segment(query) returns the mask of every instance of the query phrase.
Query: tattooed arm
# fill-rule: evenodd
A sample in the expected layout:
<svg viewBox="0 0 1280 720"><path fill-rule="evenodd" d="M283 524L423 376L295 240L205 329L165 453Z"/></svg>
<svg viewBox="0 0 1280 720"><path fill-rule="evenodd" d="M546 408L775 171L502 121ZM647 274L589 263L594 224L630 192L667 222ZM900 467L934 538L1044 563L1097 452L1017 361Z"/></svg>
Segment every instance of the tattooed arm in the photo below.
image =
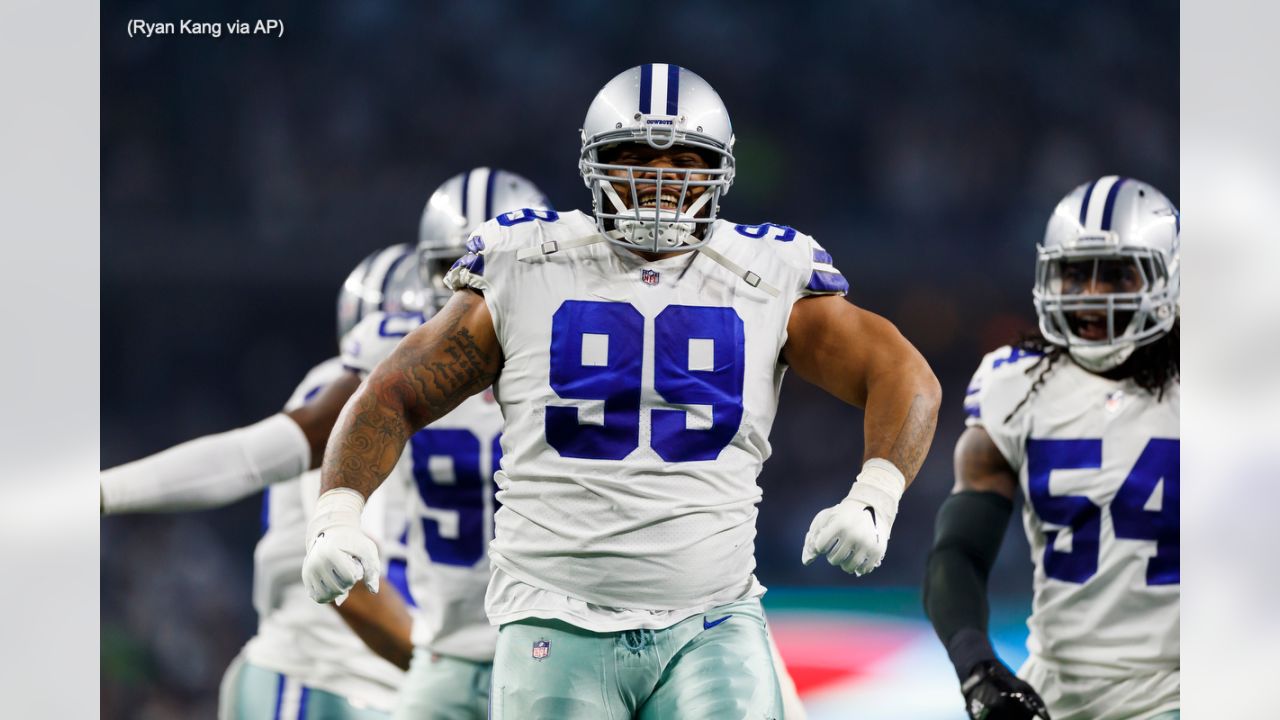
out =
<svg viewBox="0 0 1280 720"><path fill-rule="evenodd" d="M933 437L941 395L939 383L922 355L885 319L832 295L797 300L788 324L788 340L782 356L799 376L846 402L865 409L864 434L864 459L882 458L896 466L909 485L923 462Z"/></svg>
<svg viewBox="0 0 1280 720"><path fill-rule="evenodd" d="M321 495L307 530L308 552L303 564L303 582L312 598L318 602L337 601L340 605L356 582L362 581L376 593L381 567L376 544L360 531L360 515L366 499L389 475L412 433L449 412L465 399L491 385L501 369L501 351L484 298L472 290L457 291L440 313L407 336L375 369L342 410L327 446L322 467Z"/></svg>
<svg viewBox="0 0 1280 720"><path fill-rule="evenodd" d="M920 469L933 437L941 395L940 385L921 354L886 320L833 295L800 299L793 308L782 356L800 376L846 402L864 408L864 465L845 501L817 513L806 539L801 561L808 565L819 555L827 555L828 562L858 576L874 570L883 558L901 494Z"/></svg>
<svg viewBox="0 0 1280 720"><path fill-rule="evenodd" d="M471 290L457 292L439 314L404 338L393 353L380 363L343 409L324 454L321 493L337 488L351 488L367 498L391 471L411 434L451 411L466 398L492 385L501 366L501 352L483 296Z"/></svg>

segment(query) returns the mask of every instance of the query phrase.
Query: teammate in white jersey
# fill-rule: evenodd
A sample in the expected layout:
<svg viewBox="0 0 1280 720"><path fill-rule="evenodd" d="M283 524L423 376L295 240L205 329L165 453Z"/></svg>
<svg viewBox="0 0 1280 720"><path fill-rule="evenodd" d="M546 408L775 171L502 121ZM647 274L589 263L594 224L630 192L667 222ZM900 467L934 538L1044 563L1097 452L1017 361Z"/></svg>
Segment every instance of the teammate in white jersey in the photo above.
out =
<svg viewBox="0 0 1280 720"><path fill-rule="evenodd" d="M377 548L358 529L364 498L384 480L411 434L492 384L506 421L486 609L500 627L489 710L494 718L775 717L781 712L753 567L756 477L771 448L767 440L785 367L866 411L866 462L847 499L817 516L801 553L806 563L821 555L850 572L869 573L883 557L901 493L920 465L933 434L939 388L925 361L889 323L840 299L848 285L813 238L773 223L743 226L716 219L719 201L733 180L732 131L720 97L699 76L673 65L654 64L626 70L596 95L583 128L582 172L596 199L594 215L528 210L504 214L476 231L447 281L456 291L442 312L406 338L351 399L329 445L303 578L314 598L323 602L378 574Z"/></svg>
<svg viewBox="0 0 1280 720"><path fill-rule="evenodd" d="M305 552L304 532L309 515L307 494L313 506L319 482L318 470L268 486L263 497L263 534L254 552L253 603L259 617L259 628L224 675L219 717L240 720L264 718L331 718L361 720L389 717L411 656L410 617L397 593L357 593L337 611L314 604L306 595L298 575ZM193 443L210 464L193 464L189 444L103 472L101 483L104 513L207 508L224 505L252 493L259 480L238 469L245 456L227 458L217 451L217 438ZM349 277L339 298L339 337L365 315L398 304L382 302L387 284L382 268L394 268L396 258L413 259L412 249L403 245L372 254ZM389 556L389 580L408 597L403 579L404 551L398 540L406 527L403 483L388 483L374 496L378 509L365 515L365 529ZM295 412L347 373L338 357L312 368L285 405L285 412ZM305 459L282 457L276 467L305 468ZM379 648L378 655L365 645Z"/></svg>
<svg viewBox="0 0 1280 720"><path fill-rule="evenodd" d="M338 330L343 353L311 371L283 413L250 427L199 439L102 473L102 501L105 513L206 508L230 503L270 485L263 512L267 530L255 554L255 601L261 627L224 680L224 706L240 719L281 711L280 717L342 717L324 691L355 699L353 705L391 712L403 674L388 662L407 669L412 651L408 617L394 594L373 594L357 589L338 611L383 658L373 655L330 610L316 605L301 592L299 569L305 548L302 533L318 492L318 478L295 478L313 462L308 446L323 445L339 407L365 374L411 329L423 323L423 304L442 303L443 273L462 252L467 230L499 212L524 207L547 208L546 195L531 182L509 171L478 167L447 180L428 200L421 219L418 249L402 243L370 254L345 280L338 304ZM442 624L462 625L445 631L465 638L461 657L480 656L483 687L452 687L440 681L431 694L433 707L446 707L453 701L484 711L493 641L470 642L477 625L490 632L483 614L483 586L467 600L467 585L422 580L435 577L420 558L411 574L406 572L405 536L414 548L432 548L432 540L422 538L424 513L449 513L448 507L418 511L411 503L420 494L405 462L406 483L383 488L378 496L392 495L364 523L391 559L385 575L410 603L409 574L425 602L412 623L424 648ZM472 424L490 439L500 431L501 416L495 408ZM467 521L462 542L482 546L491 533L477 532ZM447 487L443 505L467 501ZM454 616L479 617L470 632ZM360 688L365 675L383 684L381 688ZM421 690L418 670L409 675L409 686ZM480 502L478 480L464 488ZM445 517L437 534L447 534L453 529ZM419 265L428 269L425 288L419 280ZM412 526L406 530L406 510L413 510ZM487 527L492 507L481 514ZM385 529L376 520L386 512ZM487 582L487 562L479 573ZM493 473L484 469L485 487Z"/></svg>
<svg viewBox="0 0 1280 720"><path fill-rule="evenodd" d="M1056 207L1038 251L1034 296L1041 335L986 355L966 394L967 426L955 449L955 488L940 510L925 586L925 607L956 668L972 719L1049 717L1058 720L1118 720L1124 718L1176 718L1179 714L1179 218L1177 209L1155 187L1130 179L1108 176L1076 188ZM1019 489L1024 497L1023 518L1035 568L1033 613L1028 621L1030 658L1015 678L994 653L987 636L986 583Z"/></svg>

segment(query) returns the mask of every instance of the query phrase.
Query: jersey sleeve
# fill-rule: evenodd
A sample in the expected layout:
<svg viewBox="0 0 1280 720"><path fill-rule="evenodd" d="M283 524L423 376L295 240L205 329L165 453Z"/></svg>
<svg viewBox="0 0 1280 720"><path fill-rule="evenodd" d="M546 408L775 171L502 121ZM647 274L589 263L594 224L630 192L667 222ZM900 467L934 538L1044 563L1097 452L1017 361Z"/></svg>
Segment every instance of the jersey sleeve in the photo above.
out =
<svg viewBox="0 0 1280 720"><path fill-rule="evenodd" d="M343 368L357 372L362 377L367 376L377 364L390 354L404 337L425 322L425 316L421 313L396 313L376 312L368 315L345 336L341 344L341 364Z"/></svg>
<svg viewBox="0 0 1280 720"><path fill-rule="evenodd" d="M1026 440L1029 430L1029 413L1018 407L1029 391L1034 380L1026 372L1040 356L1015 347L1006 346L985 355L966 389L964 398L965 426L984 428L1011 467L1016 470L1021 467L1024 457Z"/></svg>
<svg viewBox="0 0 1280 720"><path fill-rule="evenodd" d="M830 295L845 296L850 288L847 280L834 264L832 256L816 240L808 236L802 236L809 246L809 264L807 277L802 277L804 284L799 291L799 297Z"/></svg>
<svg viewBox="0 0 1280 720"><path fill-rule="evenodd" d="M465 245L466 253L454 263L444 279L444 283L447 288L454 291L464 288L470 288L485 293L489 288L485 275L486 260L490 255L496 239L497 230L492 219L475 230ZM485 243L487 235L489 242Z"/></svg>
<svg viewBox="0 0 1280 720"><path fill-rule="evenodd" d="M782 294L791 302L805 297L829 295L845 296L850 288L845 277L835 265L832 256L812 237L791 227L774 223L765 223L757 225L732 225L728 220L725 227L732 226L732 232L725 231L732 241L717 246L725 253L754 274L758 274L770 284L782 290Z"/></svg>

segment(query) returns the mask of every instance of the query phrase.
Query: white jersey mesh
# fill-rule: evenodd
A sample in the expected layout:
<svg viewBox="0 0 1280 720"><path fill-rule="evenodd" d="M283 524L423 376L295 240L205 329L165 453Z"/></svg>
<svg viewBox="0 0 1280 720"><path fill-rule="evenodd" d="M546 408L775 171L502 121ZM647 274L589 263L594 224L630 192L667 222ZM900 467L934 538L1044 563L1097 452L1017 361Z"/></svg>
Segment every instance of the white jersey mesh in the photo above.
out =
<svg viewBox="0 0 1280 720"><path fill-rule="evenodd" d="M1074 674L1116 677L1179 667L1178 505L1179 383L1173 383L1159 400L1130 381L1113 381L1086 371L1060 356L1026 403L1014 413L1045 365L1026 372L1040 357L1007 346L985 356L966 394L967 424L984 428L1019 477L1024 499L1023 519L1035 567L1033 612L1029 620L1028 651L1047 663Z"/></svg>
<svg viewBox="0 0 1280 720"><path fill-rule="evenodd" d="M709 230L708 246L782 291L779 298L752 286L704 254L692 252L648 262L628 250L604 242L517 260L518 250L562 244L597 233L594 220L578 212L562 214L522 211L495 218L476 231L469 245L472 251L455 265L446 282L453 288L470 287L483 292L506 360L495 388L505 418L495 535L489 558L505 573L536 588L604 607L662 611L703 606L710 600L725 602L761 592L753 576L756 507L762 493L755 480L770 451L768 439L784 369L779 359L793 302L809 294L841 294L847 286L827 255L811 238L781 225L742 226L719 220ZM491 618L522 610L503 606L503 596L489 596Z"/></svg>

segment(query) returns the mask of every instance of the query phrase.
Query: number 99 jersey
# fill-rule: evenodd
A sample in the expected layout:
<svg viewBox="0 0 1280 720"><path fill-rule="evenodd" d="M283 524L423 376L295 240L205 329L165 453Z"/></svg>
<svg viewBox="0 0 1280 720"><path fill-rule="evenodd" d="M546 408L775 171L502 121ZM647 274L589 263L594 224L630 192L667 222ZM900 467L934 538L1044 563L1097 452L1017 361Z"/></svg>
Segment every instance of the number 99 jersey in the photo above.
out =
<svg viewBox="0 0 1280 720"><path fill-rule="evenodd" d="M1058 357L1024 405L1016 410L1045 366L1039 355L1006 346L986 356L968 388L965 401L968 425L983 427L1018 476L1024 497L1023 519L1034 562L1034 597L1028 648L1032 656L1063 671L1086 676L1117 677L1179 668L1179 481L1179 383L1170 383L1160 400L1128 380L1115 381L1086 371L1066 357Z"/></svg>
<svg viewBox="0 0 1280 720"><path fill-rule="evenodd" d="M810 238L782 225L747 226L718 220L709 228L706 245L719 259L702 250L650 260L603 241L592 218L582 214L524 210L501 215L474 231L467 250L445 279L451 288L473 287L484 295L505 360L494 390L506 420L491 559L502 572L530 586L608 608L697 611L763 592L753 576L756 505L762 495L755 479L770 450L768 439L784 371L780 358L793 302L809 294L843 294L848 286L825 251ZM527 608L501 607L491 588L489 614L494 623L527 616Z"/></svg>

